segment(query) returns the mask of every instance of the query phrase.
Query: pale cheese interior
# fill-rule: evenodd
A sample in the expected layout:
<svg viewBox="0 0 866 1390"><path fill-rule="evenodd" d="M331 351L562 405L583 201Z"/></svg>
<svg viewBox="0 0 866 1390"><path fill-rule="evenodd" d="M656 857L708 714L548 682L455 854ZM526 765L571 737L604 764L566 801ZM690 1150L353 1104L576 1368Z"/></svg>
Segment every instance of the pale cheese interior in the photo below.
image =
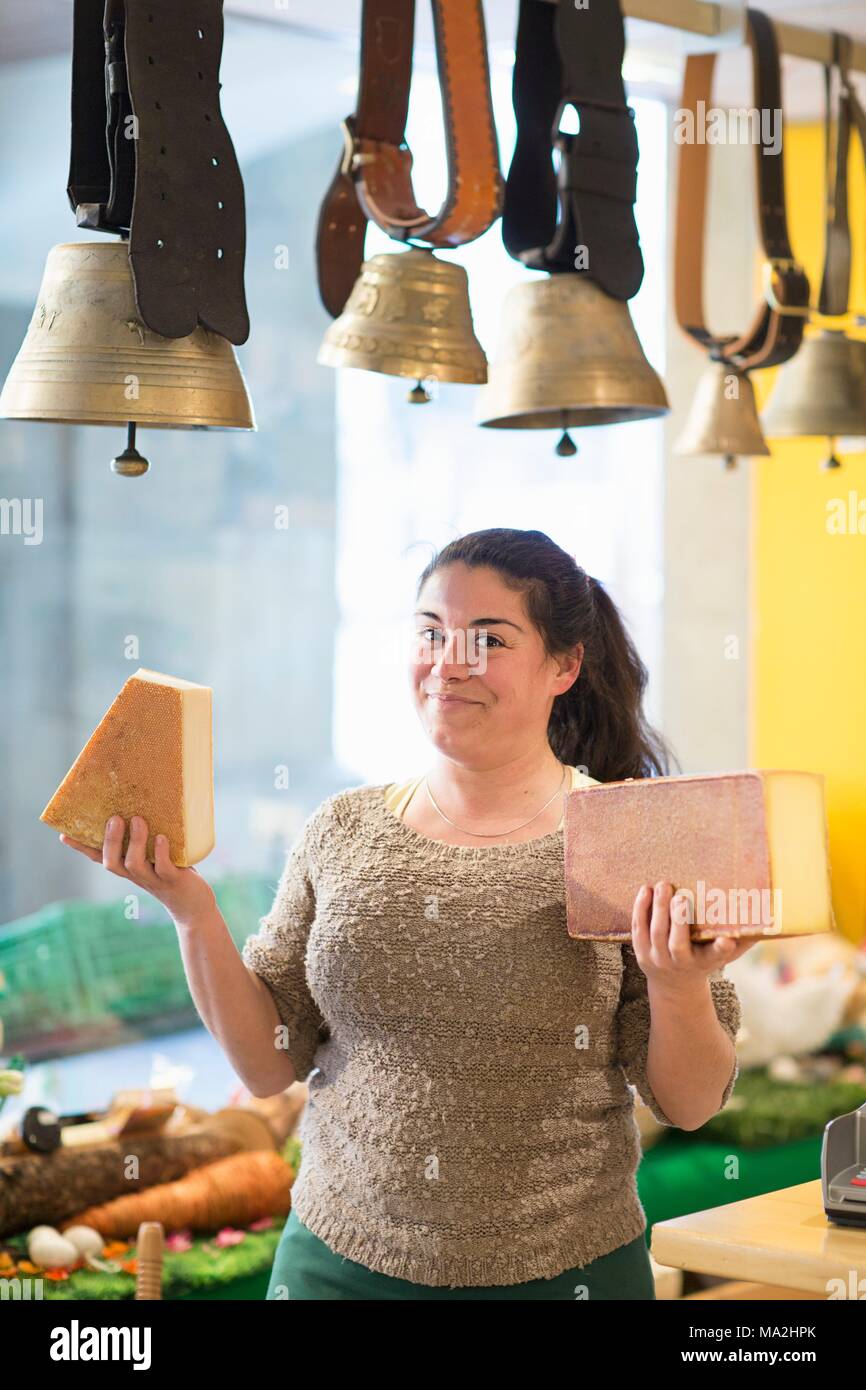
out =
<svg viewBox="0 0 866 1390"><path fill-rule="evenodd" d="M215 844L212 727L212 693L211 688L143 668L134 673L134 679L151 682L178 690L181 699L183 740L183 813L187 863L195 863L208 856Z"/></svg>
<svg viewBox="0 0 866 1390"><path fill-rule="evenodd" d="M781 935L791 935L830 931L834 929L827 853L823 779L815 774L784 771L762 772L772 880L773 887L781 892Z"/></svg>

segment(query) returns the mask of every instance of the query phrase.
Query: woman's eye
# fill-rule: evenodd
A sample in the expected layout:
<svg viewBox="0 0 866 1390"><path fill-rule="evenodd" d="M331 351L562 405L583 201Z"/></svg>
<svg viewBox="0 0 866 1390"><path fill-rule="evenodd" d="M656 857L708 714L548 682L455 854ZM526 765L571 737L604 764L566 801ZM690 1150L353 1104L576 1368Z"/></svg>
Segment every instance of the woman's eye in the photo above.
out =
<svg viewBox="0 0 866 1390"><path fill-rule="evenodd" d="M465 634L467 651L471 652L476 646L481 646L486 649L505 646L503 641L495 634L483 629L471 629ZM417 631L417 638L421 641L428 643L441 643L445 637L442 630L428 627Z"/></svg>

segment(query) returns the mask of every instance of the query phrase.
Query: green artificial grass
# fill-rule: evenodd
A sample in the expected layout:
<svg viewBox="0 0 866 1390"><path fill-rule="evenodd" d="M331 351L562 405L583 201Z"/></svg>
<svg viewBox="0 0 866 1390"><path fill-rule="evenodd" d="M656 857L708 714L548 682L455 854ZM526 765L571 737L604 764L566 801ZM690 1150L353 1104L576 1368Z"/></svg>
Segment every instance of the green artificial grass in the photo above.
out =
<svg viewBox="0 0 866 1390"><path fill-rule="evenodd" d="M702 1142L723 1142L750 1148L784 1144L819 1135L830 1120L859 1108L866 1100L866 1086L851 1081L783 1082L771 1078L764 1067L743 1071L738 1077L729 1104L696 1131L688 1131L684 1136Z"/></svg>
<svg viewBox="0 0 866 1390"><path fill-rule="evenodd" d="M194 1237L191 1249L181 1253L165 1252L163 1258L162 1295L164 1299L214 1297L224 1290L231 1296L228 1286L260 1276L264 1277L263 1296L285 1218L277 1217L273 1228L262 1232L245 1231L243 1241L236 1245L220 1248L213 1246L211 1237ZM43 1279L43 1298L60 1301L85 1300L121 1300L134 1298L136 1281L134 1274L123 1272L118 1274L82 1269L59 1281ZM134 1244L122 1259L134 1258L136 1251ZM22 1250L26 1242L20 1237Z"/></svg>

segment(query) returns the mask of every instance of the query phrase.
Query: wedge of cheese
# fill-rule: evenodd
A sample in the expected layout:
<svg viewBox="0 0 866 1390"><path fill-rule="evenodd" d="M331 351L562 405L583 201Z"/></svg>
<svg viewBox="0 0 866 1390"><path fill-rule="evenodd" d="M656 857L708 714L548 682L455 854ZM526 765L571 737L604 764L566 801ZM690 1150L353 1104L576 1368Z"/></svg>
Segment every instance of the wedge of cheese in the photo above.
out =
<svg viewBox="0 0 866 1390"><path fill-rule="evenodd" d="M154 836L160 832L168 837L170 858L177 866L189 866L203 859L214 847L214 814L211 688L142 668L128 679L39 818L57 830L93 848L102 848L106 822L115 814L125 818L127 836L132 815L142 816L148 824L147 858L154 860Z"/></svg>
<svg viewBox="0 0 866 1390"><path fill-rule="evenodd" d="M570 935L579 938L629 940L634 899L642 885L668 881L687 894L692 940L708 940L725 935L783 937L834 931L823 779L820 774L791 771L752 771L740 773L630 780L575 789L566 795L564 823L567 926Z"/></svg>

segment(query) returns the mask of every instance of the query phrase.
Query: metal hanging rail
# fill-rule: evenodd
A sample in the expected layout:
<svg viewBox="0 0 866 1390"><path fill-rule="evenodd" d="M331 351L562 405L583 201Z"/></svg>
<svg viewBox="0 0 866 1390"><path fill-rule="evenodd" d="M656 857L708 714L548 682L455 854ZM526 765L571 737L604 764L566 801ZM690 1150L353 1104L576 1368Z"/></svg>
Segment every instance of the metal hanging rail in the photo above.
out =
<svg viewBox="0 0 866 1390"><path fill-rule="evenodd" d="M622 13L625 17L684 30L709 38L723 32L724 6L704 0L620 0ZM832 35L830 31L814 29L777 20L771 15L775 26L781 53L826 65L832 62ZM866 40L852 40L850 69L866 73ZM561 0L568 4L572 0Z"/></svg>

